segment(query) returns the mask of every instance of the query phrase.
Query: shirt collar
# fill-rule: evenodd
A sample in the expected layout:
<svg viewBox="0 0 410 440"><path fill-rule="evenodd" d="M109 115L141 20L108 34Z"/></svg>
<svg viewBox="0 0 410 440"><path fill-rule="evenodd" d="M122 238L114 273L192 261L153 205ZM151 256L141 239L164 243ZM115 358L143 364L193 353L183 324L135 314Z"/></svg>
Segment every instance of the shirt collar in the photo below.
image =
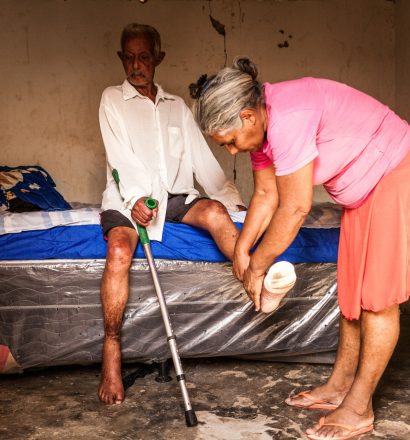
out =
<svg viewBox="0 0 410 440"><path fill-rule="evenodd" d="M145 96L141 94L129 83L127 79L125 79L122 85L122 89L123 97L124 100L128 100L133 98L138 97L142 99L146 98ZM156 88L157 86L157 91L156 102L160 101L161 100L175 100L174 96L164 91L161 86L155 83Z"/></svg>

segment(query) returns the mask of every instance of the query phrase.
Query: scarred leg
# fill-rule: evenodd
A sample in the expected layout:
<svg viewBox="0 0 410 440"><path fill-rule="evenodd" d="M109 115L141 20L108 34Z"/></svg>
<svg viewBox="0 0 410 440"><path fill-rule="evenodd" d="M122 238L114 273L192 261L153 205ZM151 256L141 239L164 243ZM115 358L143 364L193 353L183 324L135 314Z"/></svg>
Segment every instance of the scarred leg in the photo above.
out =
<svg viewBox="0 0 410 440"><path fill-rule="evenodd" d="M121 403L124 399L124 392L121 375L121 350L120 339L123 315L128 298L129 270L137 243L137 234L135 230L127 227L117 227L110 230L108 234L108 243L106 264L101 285L101 298L103 309L105 338L104 336L101 380L98 391L99 399L108 404Z"/></svg>

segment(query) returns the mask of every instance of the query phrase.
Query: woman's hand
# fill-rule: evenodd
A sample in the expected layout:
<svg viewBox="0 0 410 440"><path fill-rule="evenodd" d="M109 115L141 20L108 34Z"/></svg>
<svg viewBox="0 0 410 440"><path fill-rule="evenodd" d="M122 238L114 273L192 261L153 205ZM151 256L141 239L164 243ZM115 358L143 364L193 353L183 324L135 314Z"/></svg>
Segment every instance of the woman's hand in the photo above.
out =
<svg viewBox="0 0 410 440"><path fill-rule="evenodd" d="M234 255L232 271L234 275L239 281L243 281L244 272L248 268L249 264L250 258L249 252L244 251L237 248L236 247Z"/></svg>
<svg viewBox="0 0 410 440"><path fill-rule="evenodd" d="M255 306L255 311L260 311L261 296L263 285L263 281L265 277L265 273L256 272L251 270L249 265L244 274L243 284L249 298L254 302Z"/></svg>
<svg viewBox="0 0 410 440"><path fill-rule="evenodd" d="M145 205L145 202L148 197L140 197L134 205L131 211L131 216L136 223L142 226L147 227L152 219L156 218L158 210L158 200L156 208L152 209L152 210Z"/></svg>

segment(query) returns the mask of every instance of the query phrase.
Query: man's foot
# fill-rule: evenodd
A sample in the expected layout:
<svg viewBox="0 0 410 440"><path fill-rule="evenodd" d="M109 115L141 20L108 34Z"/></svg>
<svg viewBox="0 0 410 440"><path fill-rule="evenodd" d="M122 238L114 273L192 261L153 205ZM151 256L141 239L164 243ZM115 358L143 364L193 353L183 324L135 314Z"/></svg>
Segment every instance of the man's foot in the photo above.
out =
<svg viewBox="0 0 410 440"><path fill-rule="evenodd" d="M119 377L112 375L105 375L103 372L101 380L98 391L98 395L101 401L107 404L121 404L124 399L124 390L121 375Z"/></svg>
<svg viewBox="0 0 410 440"><path fill-rule="evenodd" d="M350 388L336 389L327 383L310 391L304 391L296 395L288 397L284 402L289 405L300 408L323 409L334 409L338 407L348 392Z"/></svg>
<svg viewBox="0 0 410 440"><path fill-rule="evenodd" d="M101 379L98 391L99 400L107 404L118 404L122 403L125 397L121 374L121 364L120 345L118 339L105 338L103 349L103 358Z"/></svg>
<svg viewBox="0 0 410 440"><path fill-rule="evenodd" d="M373 430L373 424L374 416L372 410L370 409L363 414L360 414L349 408L341 406L326 417L322 417L318 423L311 428L307 429L306 433L309 439L314 440L342 440L354 438L362 434L370 432Z"/></svg>

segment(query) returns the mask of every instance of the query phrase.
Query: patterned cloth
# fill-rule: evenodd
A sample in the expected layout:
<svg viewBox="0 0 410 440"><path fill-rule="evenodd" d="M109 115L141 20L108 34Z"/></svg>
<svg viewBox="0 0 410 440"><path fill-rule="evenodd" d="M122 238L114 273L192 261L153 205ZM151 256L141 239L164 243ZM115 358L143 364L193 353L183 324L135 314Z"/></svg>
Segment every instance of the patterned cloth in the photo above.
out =
<svg viewBox="0 0 410 440"><path fill-rule="evenodd" d="M50 175L41 166L20 166L15 168L4 166L0 168L0 211L9 210L12 201L18 200L29 205L33 205L44 211L67 210L72 207L67 203L59 192L55 188L56 185Z"/></svg>

